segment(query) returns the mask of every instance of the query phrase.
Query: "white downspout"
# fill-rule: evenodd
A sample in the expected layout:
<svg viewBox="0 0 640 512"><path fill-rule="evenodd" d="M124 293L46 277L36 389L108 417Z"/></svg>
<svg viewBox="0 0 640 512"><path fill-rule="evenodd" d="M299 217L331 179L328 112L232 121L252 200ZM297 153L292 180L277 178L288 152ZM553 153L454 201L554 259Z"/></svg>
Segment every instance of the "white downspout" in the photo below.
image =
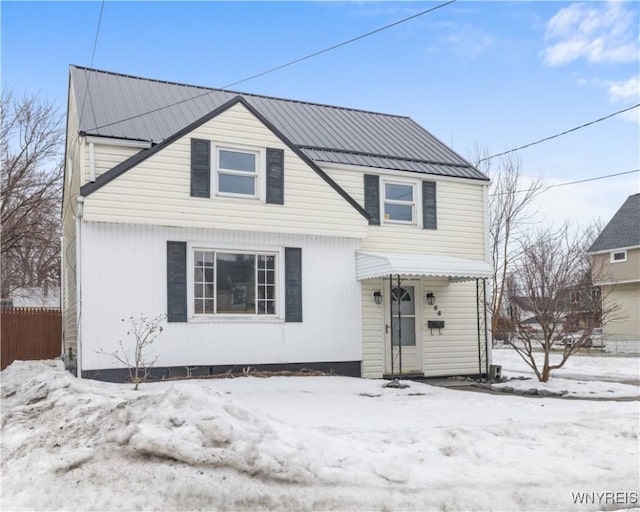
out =
<svg viewBox="0 0 640 512"><path fill-rule="evenodd" d="M84 202L84 197L78 196L76 200L77 207L76 210L76 274L76 303L77 325L76 337L77 349L77 377L82 379L82 289L81 287L82 281L81 277L82 273L82 261L81 257L82 253L82 230L81 232Z"/></svg>

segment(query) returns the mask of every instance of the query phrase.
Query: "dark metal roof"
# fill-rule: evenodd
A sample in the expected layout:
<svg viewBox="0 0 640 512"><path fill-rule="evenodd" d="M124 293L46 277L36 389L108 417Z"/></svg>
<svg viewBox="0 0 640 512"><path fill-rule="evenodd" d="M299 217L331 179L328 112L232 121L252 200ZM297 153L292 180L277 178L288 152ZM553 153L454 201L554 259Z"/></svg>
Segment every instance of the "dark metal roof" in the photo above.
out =
<svg viewBox="0 0 640 512"><path fill-rule="evenodd" d="M70 66L70 72L76 98L78 112L82 111L79 131L90 135L160 142L234 98L240 95L308 157L315 161L358 165L368 167L414 171L429 174L488 180L486 176L410 118L347 108L256 95L148 79L75 66Z"/></svg>
<svg viewBox="0 0 640 512"><path fill-rule="evenodd" d="M640 246L640 194L635 194L628 197L624 203L609 222L589 249L589 252L605 251L619 248Z"/></svg>

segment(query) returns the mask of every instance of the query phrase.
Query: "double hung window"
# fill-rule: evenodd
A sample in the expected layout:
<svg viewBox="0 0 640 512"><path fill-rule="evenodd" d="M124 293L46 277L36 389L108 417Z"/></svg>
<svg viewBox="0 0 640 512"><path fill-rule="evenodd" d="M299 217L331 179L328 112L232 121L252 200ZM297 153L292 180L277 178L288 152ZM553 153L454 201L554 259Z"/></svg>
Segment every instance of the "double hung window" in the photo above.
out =
<svg viewBox="0 0 640 512"><path fill-rule="evenodd" d="M258 197L258 170L260 159L260 152L222 148L217 148L217 190L219 195L243 196Z"/></svg>
<svg viewBox="0 0 640 512"><path fill-rule="evenodd" d="M384 194L383 198L384 206L384 218L385 222L415 223L415 219L416 215L415 188L413 184L389 182L384 182Z"/></svg>
<svg viewBox="0 0 640 512"><path fill-rule="evenodd" d="M250 315L276 315L276 255L264 253L237 253L225 251L205 250L195 250L193 264L193 315L237 314Z"/></svg>

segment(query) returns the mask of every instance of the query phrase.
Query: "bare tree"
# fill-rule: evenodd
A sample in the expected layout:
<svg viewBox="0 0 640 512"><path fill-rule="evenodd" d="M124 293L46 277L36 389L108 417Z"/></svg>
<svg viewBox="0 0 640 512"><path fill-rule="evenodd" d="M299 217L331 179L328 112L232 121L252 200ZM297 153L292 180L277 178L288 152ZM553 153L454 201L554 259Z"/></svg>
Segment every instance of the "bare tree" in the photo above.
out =
<svg viewBox="0 0 640 512"><path fill-rule="evenodd" d="M489 194L489 241L493 267L491 293L488 301L492 316L491 328L495 342L497 333L503 331L508 324L509 317L505 305L505 295L508 274L513 263L518 256L518 240L530 225L531 218L536 213L531 204L543 188L543 180L539 178L528 178L524 176L520 159L512 153L503 157L493 166L494 161L487 156L487 150L476 146L474 159L476 167L492 178Z"/></svg>
<svg viewBox="0 0 640 512"><path fill-rule="evenodd" d="M128 317L129 329L126 334L133 337L133 348L125 347L123 340L119 340L119 348L113 352L109 353L102 351L97 352L101 354L107 354L125 366L129 370L130 381L135 384L134 390L138 390L139 383L146 381L153 366L157 360L158 356L153 357L148 353L149 348L156 340L163 330L161 323L167 316L163 314L150 319L144 315L137 317Z"/></svg>
<svg viewBox="0 0 640 512"><path fill-rule="evenodd" d="M545 230L522 236L520 240L521 256L507 280L510 297L510 316L515 329L511 344L527 365L531 367L540 382L548 382L552 370L561 368L571 356L590 342L594 329L614 313L617 307L611 306L604 311L600 289L594 286L593 282L603 277L603 270L595 267L586 251L593 239L593 229L580 232L571 231L566 224L557 232ZM568 333L581 329L575 338L569 338ZM532 326L531 319L537 327Z"/></svg>
<svg viewBox="0 0 640 512"><path fill-rule="evenodd" d="M4 93L0 101L0 151L2 170L0 216L2 240L0 246L2 261L2 296L6 297L16 288L59 284L60 226L59 216L62 180L62 156L64 132L61 116L53 105L34 96L27 96L17 99L10 93Z"/></svg>

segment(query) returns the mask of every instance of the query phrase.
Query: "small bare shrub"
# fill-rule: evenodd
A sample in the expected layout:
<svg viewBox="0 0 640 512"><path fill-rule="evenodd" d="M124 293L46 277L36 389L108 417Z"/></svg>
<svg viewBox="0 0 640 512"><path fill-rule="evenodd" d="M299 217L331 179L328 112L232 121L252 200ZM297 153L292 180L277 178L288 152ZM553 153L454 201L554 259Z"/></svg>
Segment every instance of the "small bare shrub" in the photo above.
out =
<svg viewBox="0 0 640 512"><path fill-rule="evenodd" d="M141 315L137 317L131 316L127 319L130 327L126 334L133 338L134 345L132 349L121 340L118 342L119 348L113 352L109 353L102 351L99 353L106 353L127 367L131 382L135 383L134 390L138 389L139 383L146 381L151 369L158 359L158 356L153 357L149 352L149 348L163 331L162 322L166 319L166 314L161 314L151 319L145 315ZM120 321L125 322L124 318Z"/></svg>

